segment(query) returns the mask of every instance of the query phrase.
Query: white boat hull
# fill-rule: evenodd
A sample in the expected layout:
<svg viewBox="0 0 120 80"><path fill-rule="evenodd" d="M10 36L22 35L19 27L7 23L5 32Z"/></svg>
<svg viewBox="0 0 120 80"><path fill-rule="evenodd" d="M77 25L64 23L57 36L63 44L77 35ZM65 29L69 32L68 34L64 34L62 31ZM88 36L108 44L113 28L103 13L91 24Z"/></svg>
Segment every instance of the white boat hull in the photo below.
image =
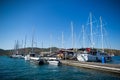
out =
<svg viewBox="0 0 120 80"><path fill-rule="evenodd" d="M14 54L10 56L13 58L23 58L25 57L19 54Z"/></svg>
<svg viewBox="0 0 120 80"><path fill-rule="evenodd" d="M58 61L48 61L48 64L53 65L57 65L57 66L61 63Z"/></svg>
<svg viewBox="0 0 120 80"><path fill-rule="evenodd" d="M39 57L30 57L30 60L39 60Z"/></svg>
<svg viewBox="0 0 120 80"><path fill-rule="evenodd" d="M60 62L57 58L53 57L46 57L48 64L53 65L58 65L56 66L60 65Z"/></svg>
<svg viewBox="0 0 120 80"><path fill-rule="evenodd" d="M26 55L24 59L26 60L30 60L30 56L28 55Z"/></svg>
<svg viewBox="0 0 120 80"><path fill-rule="evenodd" d="M91 61L97 62L98 61L102 61L102 57L106 58L105 59L105 62L107 62L111 61L111 57L110 56L106 54L105 56L104 52L102 56L101 53L96 53L98 54L94 55L87 53L78 53L77 56L77 60L80 61L84 62Z"/></svg>
<svg viewBox="0 0 120 80"><path fill-rule="evenodd" d="M80 61L84 62L91 61L97 61L96 58L96 56L85 53L86 54L82 53L84 54L79 53L78 55L77 53L77 60Z"/></svg>
<svg viewBox="0 0 120 80"><path fill-rule="evenodd" d="M25 58L25 60L39 60L39 57L31 57L28 55L26 55Z"/></svg>

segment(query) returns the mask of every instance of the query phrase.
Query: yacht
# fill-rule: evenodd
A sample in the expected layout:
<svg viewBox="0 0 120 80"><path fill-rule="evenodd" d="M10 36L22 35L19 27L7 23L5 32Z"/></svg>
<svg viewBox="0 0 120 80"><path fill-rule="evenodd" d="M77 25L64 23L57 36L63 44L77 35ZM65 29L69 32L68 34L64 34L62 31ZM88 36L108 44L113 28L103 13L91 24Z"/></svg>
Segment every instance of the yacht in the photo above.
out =
<svg viewBox="0 0 120 80"><path fill-rule="evenodd" d="M108 62L112 60L111 56L104 52L96 50L93 50L89 48L91 50L89 51L85 50L78 53L77 56L77 60L80 61L85 62L90 61L99 62L97 61L102 61L102 58L104 58L106 63L107 62Z"/></svg>
<svg viewBox="0 0 120 80"><path fill-rule="evenodd" d="M39 60L39 56L34 53L30 53L25 56L25 60Z"/></svg>
<svg viewBox="0 0 120 80"><path fill-rule="evenodd" d="M59 66L61 64L60 60L56 59L58 58L52 57L48 57L47 60L48 64L53 65Z"/></svg>
<svg viewBox="0 0 120 80"><path fill-rule="evenodd" d="M21 54L13 54L9 57L14 58L23 58L25 57Z"/></svg>
<svg viewBox="0 0 120 80"><path fill-rule="evenodd" d="M28 61L33 62L37 64L41 65L45 64L45 60L41 58L40 57L40 56L34 53L30 53L25 56L25 60L30 60Z"/></svg>
<svg viewBox="0 0 120 80"><path fill-rule="evenodd" d="M87 48L78 53L77 56L78 61L102 61L103 58L105 61L111 61L111 56L104 52L103 44L103 40L104 36L103 38L103 33L102 24L103 26L102 22L102 18L100 16L100 30L101 34L100 32L101 42L101 48L102 50L101 51L96 49L95 51L93 47L94 47L94 43L93 39L94 41L93 36L94 38L93 33L93 29L92 31L93 27L92 29L92 22L93 24L92 19L92 15L90 12L90 21L89 19L90 23L90 38L91 48ZM84 33L83 35L83 43L84 41ZM83 34L84 32L84 25L83 27Z"/></svg>

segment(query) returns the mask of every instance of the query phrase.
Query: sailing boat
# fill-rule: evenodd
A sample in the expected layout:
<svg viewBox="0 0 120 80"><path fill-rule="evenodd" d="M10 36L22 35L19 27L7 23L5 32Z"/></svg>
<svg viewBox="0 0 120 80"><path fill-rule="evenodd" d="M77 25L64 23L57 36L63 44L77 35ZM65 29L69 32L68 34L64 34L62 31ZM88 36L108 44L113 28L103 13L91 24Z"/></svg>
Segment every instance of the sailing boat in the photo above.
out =
<svg viewBox="0 0 120 80"><path fill-rule="evenodd" d="M110 55L108 55L105 51L104 53L103 42L103 34L102 23L102 19L100 15L100 22L101 34L101 43L102 51L98 51L97 54L97 59L100 61L102 61L102 57L104 57L106 62L113 60L112 59Z"/></svg>
<svg viewBox="0 0 120 80"><path fill-rule="evenodd" d="M102 20L100 16L101 30L101 34L102 40L101 38L102 44L102 51L99 51L95 49L93 49L93 38L92 25L92 15L90 12L90 29L91 43L91 48L84 48L81 52L77 54L77 57L78 61L84 61L82 62L91 61L102 61L102 57L104 57L105 61L111 61L111 57L106 53L104 52L103 45L103 39L102 26ZM83 29L84 29L84 28L83 27ZM84 32L84 31L83 30L83 32ZM83 38L84 38L84 37L83 36Z"/></svg>
<svg viewBox="0 0 120 80"><path fill-rule="evenodd" d="M34 53L33 47L34 37L34 33L32 36L32 46L31 44L32 48L32 52L28 54L25 56L25 60L37 60L35 61L39 60L39 56Z"/></svg>
<svg viewBox="0 0 120 80"><path fill-rule="evenodd" d="M51 35L50 37L50 53L48 57L46 57L47 63L51 65L54 65L59 66L60 64L60 63L59 59L50 55L52 52L51 48L52 44L51 45L52 37Z"/></svg>
<svg viewBox="0 0 120 80"><path fill-rule="evenodd" d="M14 58L23 58L23 56L19 53L18 48L19 50L19 45L18 41L19 40L15 41L15 45L13 54L9 57Z"/></svg>
<svg viewBox="0 0 120 80"><path fill-rule="evenodd" d="M25 56L25 60L29 60L34 63L41 65L45 64L44 63L44 60L40 58L40 56L34 53L33 42L34 44L34 33L32 36L32 46L31 44L32 48L32 52L31 52Z"/></svg>
<svg viewBox="0 0 120 80"><path fill-rule="evenodd" d="M84 26L82 26L83 38L83 47L82 51L77 54L77 57L78 61L84 61L82 62L91 61L96 61L96 56L92 54L89 53L91 53L90 50L92 49L88 48L84 48ZM92 25L92 14L90 12L90 32L91 40L90 38L91 43L91 47L93 50L93 38Z"/></svg>

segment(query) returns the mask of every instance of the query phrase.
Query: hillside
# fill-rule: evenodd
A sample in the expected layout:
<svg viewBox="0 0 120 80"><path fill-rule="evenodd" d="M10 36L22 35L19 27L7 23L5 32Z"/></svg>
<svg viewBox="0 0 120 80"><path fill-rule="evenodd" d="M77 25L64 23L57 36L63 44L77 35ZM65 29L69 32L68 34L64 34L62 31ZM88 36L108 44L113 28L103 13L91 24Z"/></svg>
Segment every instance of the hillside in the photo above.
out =
<svg viewBox="0 0 120 80"><path fill-rule="evenodd" d="M9 52L6 50L0 49L0 55L9 55Z"/></svg>
<svg viewBox="0 0 120 80"><path fill-rule="evenodd" d="M50 51L50 48L35 48L33 49L35 53L40 54L42 52L49 52ZM116 55L120 55L120 50L110 49L105 49L105 52ZM0 49L0 55L10 55L15 51L13 50L6 50ZM23 48L19 49L19 52L23 54L23 53L26 54L32 51L33 50L29 47L27 48ZM59 48L54 47L52 47L51 50L54 52L60 49L57 49Z"/></svg>
<svg viewBox="0 0 120 80"><path fill-rule="evenodd" d="M42 52L49 52L50 51L50 48L35 48L37 47L33 48L33 49L35 53L40 54ZM13 50L6 50L0 49L0 55L10 55L14 53L16 51L12 49ZM29 54L27 53L32 52L32 50L29 46L28 48L24 48L18 49L19 53L22 54ZM52 47L51 50L54 52L58 50L58 48L54 47Z"/></svg>

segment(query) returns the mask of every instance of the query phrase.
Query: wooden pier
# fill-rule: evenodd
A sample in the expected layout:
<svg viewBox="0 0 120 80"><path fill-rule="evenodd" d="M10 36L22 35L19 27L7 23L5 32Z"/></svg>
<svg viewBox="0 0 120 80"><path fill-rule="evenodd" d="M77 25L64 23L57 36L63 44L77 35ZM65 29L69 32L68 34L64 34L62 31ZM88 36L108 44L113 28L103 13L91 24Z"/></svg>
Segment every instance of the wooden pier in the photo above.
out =
<svg viewBox="0 0 120 80"><path fill-rule="evenodd" d="M109 72L114 73L120 74L120 64L109 64L103 63L105 64L100 63L90 62L82 62L70 60L61 60L62 64L73 66L77 67L81 67L86 68L98 70L105 71Z"/></svg>

